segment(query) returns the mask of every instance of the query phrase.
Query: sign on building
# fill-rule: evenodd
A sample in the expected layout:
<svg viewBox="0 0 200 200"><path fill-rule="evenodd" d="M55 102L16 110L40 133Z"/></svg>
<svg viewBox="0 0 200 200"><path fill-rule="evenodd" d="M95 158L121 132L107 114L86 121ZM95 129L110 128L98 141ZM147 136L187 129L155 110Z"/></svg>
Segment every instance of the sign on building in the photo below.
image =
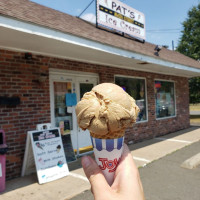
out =
<svg viewBox="0 0 200 200"><path fill-rule="evenodd" d="M137 38L140 39L145 40L145 18L144 14L136 10L117 0L97 0L97 26L101 25L121 32Z"/></svg>

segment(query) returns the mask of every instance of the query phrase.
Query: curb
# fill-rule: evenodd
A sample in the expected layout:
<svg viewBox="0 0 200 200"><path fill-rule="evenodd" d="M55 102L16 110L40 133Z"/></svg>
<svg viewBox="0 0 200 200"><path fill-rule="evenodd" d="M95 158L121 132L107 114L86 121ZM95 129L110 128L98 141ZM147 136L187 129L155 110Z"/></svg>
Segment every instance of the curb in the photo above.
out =
<svg viewBox="0 0 200 200"><path fill-rule="evenodd" d="M200 153L197 154L186 160L181 164L181 167L188 169L193 169L197 167L199 164L200 166Z"/></svg>

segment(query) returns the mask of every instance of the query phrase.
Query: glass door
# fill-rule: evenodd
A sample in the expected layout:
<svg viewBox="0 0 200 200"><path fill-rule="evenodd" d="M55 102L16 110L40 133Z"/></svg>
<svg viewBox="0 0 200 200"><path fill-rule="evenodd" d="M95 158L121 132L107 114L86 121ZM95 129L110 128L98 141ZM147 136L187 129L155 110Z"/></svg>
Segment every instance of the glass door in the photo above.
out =
<svg viewBox="0 0 200 200"><path fill-rule="evenodd" d="M92 83L80 83L79 87L80 85L80 100L82 98L85 93L91 91L91 90L94 86L94 84Z"/></svg>
<svg viewBox="0 0 200 200"><path fill-rule="evenodd" d="M72 100L72 97L73 95L78 103L82 97L83 97L84 93L90 91L98 82L98 77L94 75L88 75L83 74L83 75L79 74L55 73L50 76L50 80L51 112L51 122L52 126L59 127L63 138L70 136L72 145L72 148L77 151L77 156L81 153L92 149L91 139L90 138L90 134L88 130L84 131L78 127L76 115L75 110L76 104L69 106L68 102Z"/></svg>
<svg viewBox="0 0 200 200"><path fill-rule="evenodd" d="M55 81L53 82L54 98L54 110L53 112L54 116L54 120L55 126L60 128L60 131L62 139L65 154L67 162L71 162L76 160L71 138L71 132L73 129L73 114L67 105L67 101L69 97L69 94L71 94L73 90L72 89L72 82L64 81Z"/></svg>
<svg viewBox="0 0 200 200"><path fill-rule="evenodd" d="M72 83L70 82L54 82L54 108L55 122L55 126L60 128L61 135L65 135L70 133L70 129L71 131L73 128L72 117L72 113L68 112L68 109L66 105L66 98L68 93L72 93Z"/></svg>
<svg viewBox="0 0 200 200"><path fill-rule="evenodd" d="M93 149L92 145L89 131L87 130L84 131L78 127L78 147L77 154L82 154L92 150ZM83 83L79 82L79 92L80 98L79 96L80 100L81 100L81 99L85 93L91 91L91 89L95 86L93 85L97 85L94 83L96 82L92 83L88 81L89 82Z"/></svg>

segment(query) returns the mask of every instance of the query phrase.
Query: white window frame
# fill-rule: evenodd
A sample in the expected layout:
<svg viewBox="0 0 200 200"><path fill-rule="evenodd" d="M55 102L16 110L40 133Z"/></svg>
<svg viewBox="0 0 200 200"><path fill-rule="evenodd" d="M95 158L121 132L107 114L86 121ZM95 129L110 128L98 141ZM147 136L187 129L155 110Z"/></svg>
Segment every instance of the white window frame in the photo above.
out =
<svg viewBox="0 0 200 200"><path fill-rule="evenodd" d="M116 77L128 78L137 79L141 79L145 81L145 92L146 106L146 120L136 122L137 124L141 123L145 123L148 122L148 106L147 91L147 82L145 77L130 76L126 75L121 75L118 74L114 75L114 84L115 82Z"/></svg>
<svg viewBox="0 0 200 200"><path fill-rule="evenodd" d="M162 79L154 79L154 90L155 104L155 114L156 120L163 120L177 117L176 102L176 87L175 86L176 82L172 80ZM156 104L155 89L155 81L170 82L174 83L174 100L175 106L174 107L175 111L175 115L174 116L170 116L166 117L157 118L156 113Z"/></svg>

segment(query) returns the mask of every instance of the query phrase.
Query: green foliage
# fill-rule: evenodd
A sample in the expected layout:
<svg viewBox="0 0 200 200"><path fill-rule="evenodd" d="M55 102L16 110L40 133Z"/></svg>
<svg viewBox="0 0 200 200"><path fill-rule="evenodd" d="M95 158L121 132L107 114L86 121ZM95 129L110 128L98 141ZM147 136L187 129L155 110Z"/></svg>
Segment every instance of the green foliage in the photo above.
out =
<svg viewBox="0 0 200 200"><path fill-rule="evenodd" d="M196 60L200 61L200 2L196 7L194 6L188 13L188 17L182 24L183 26L182 35L179 42L177 49L177 51ZM189 80L190 96L190 103L200 103L200 77L195 77L197 78L192 78Z"/></svg>
<svg viewBox="0 0 200 200"><path fill-rule="evenodd" d="M189 79L189 83L190 95L190 103L200 103L200 77L197 77Z"/></svg>
<svg viewBox="0 0 200 200"><path fill-rule="evenodd" d="M196 60L200 59L200 3L197 7L193 7L188 13L188 18L181 24L183 25L182 36L179 42L177 49L179 52Z"/></svg>

